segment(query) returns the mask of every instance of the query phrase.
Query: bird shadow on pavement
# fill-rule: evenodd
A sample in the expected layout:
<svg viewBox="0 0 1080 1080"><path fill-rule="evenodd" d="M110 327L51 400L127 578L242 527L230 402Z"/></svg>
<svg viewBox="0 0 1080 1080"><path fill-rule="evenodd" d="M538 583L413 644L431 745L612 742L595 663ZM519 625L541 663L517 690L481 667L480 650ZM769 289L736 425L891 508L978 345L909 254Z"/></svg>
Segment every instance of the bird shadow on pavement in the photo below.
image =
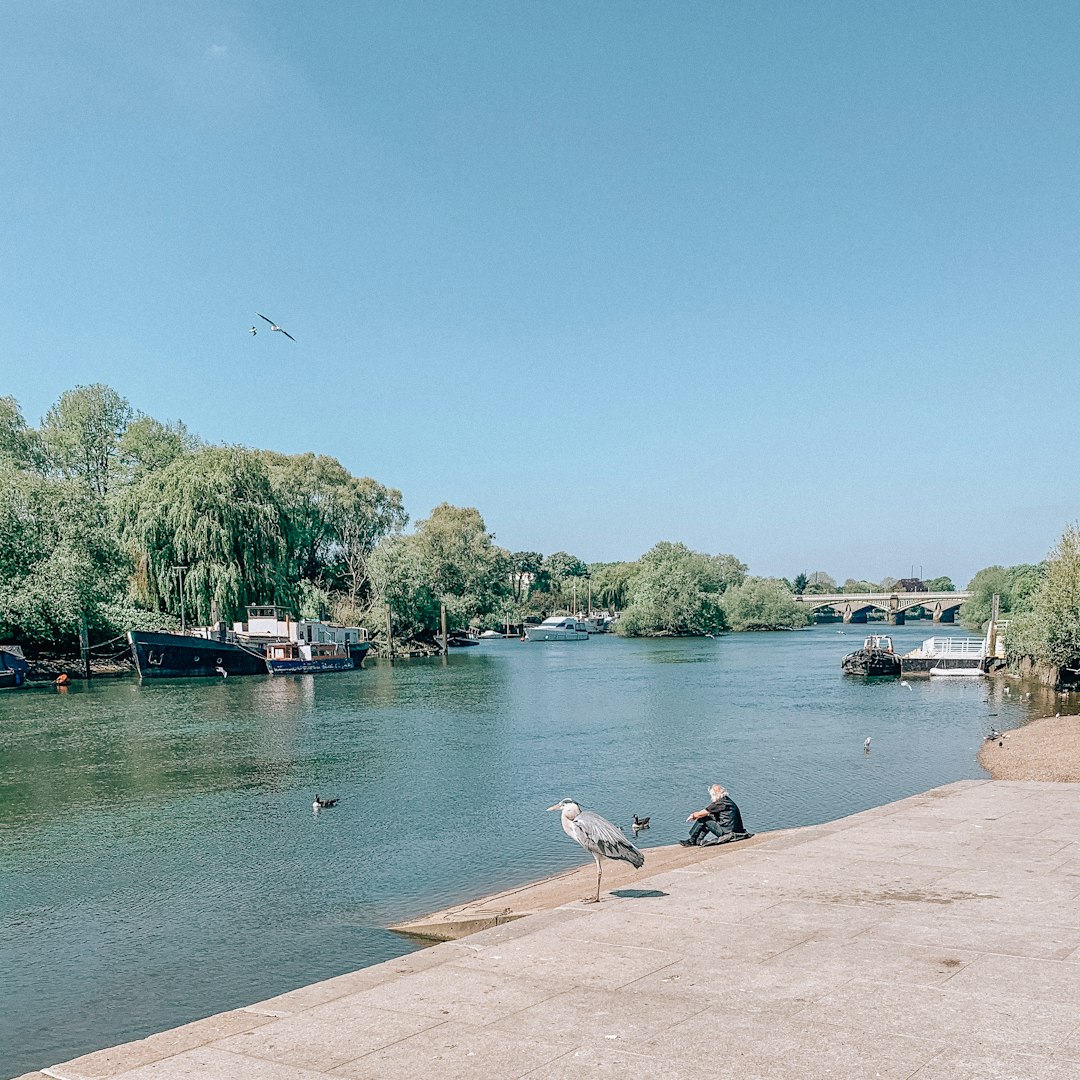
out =
<svg viewBox="0 0 1080 1080"><path fill-rule="evenodd" d="M668 896L669 894L661 890L651 889L620 889L611 891L610 895L621 898L630 899L655 898Z"/></svg>

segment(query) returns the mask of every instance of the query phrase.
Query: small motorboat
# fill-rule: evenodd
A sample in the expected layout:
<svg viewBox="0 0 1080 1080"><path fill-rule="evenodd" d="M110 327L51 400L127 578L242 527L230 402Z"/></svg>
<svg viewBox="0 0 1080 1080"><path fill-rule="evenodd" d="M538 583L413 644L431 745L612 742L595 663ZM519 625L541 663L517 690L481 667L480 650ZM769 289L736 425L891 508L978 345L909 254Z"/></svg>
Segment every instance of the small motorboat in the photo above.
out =
<svg viewBox="0 0 1080 1080"><path fill-rule="evenodd" d="M588 640L589 634L574 617L553 616L546 619L539 625L526 625L524 629L526 639L530 641L571 641Z"/></svg>
<svg viewBox="0 0 1080 1080"><path fill-rule="evenodd" d="M844 674L866 677L899 677L901 673L900 657L895 654L892 639L889 635L871 635L865 638L862 648L846 655L842 661L842 670Z"/></svg>

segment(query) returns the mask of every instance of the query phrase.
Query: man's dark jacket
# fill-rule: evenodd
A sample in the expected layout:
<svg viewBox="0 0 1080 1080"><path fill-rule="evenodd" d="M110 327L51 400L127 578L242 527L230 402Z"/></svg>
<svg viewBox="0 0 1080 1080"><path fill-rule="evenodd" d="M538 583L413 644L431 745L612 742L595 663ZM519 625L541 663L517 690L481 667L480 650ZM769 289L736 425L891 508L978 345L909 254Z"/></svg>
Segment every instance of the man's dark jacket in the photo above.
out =
<svg viewBox="0 0 1080 1080"><path fill-rule="evenodd" d="M726 795L706 806L710 817L719 827L721 835L717 836L709 832L702 839L703 847L747 838L752 835L746 832L738 806L730 797Z"/></svg>

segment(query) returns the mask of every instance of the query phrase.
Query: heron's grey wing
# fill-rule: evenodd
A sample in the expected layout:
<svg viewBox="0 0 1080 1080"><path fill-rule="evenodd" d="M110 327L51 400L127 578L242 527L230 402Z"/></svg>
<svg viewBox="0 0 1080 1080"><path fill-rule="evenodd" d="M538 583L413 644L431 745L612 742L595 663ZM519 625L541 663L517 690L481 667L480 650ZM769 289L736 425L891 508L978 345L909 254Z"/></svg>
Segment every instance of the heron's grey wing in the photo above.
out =
<svg viewBox="0 0 1080 1080"><path fill-rule="evenodd" d="M295 342L296 339L290 334L282 328L277 328L287 337Z"/></svg>
<svg viewBox="0 0 1080 1080"><path fill-rule="evenodd" d="M258 317L262 318L266 321L272 326L276 325L272 321L263 314L257 312Z"/></svg>
<svg viewBox="0 0 1080 1080"><path fill-rule="evenodd" d="M612 859L626 861L639 869L644 863L644 856L625 836L617 826L592 811L583 811L573 820L581 838L579 842L590 851Z"/></svg>

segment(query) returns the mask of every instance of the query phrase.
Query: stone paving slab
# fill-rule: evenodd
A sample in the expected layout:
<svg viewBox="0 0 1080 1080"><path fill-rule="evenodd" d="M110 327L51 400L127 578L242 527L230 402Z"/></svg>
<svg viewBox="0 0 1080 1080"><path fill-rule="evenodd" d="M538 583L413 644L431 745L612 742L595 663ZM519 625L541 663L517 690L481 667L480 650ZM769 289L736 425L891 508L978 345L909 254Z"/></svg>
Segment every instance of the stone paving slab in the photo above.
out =
<svg viewBox="0 0 1080 1080"><path fill-rule="evenodd" d="M693 1080L1080 1080L1080 785L970 780L836 821L668 861L652 857L629 889L617 878L598 906L569 902L404 957L31 1074L34 1080L378 1080L434 1075L444 1080L578 1080L582 1077ZM489 900L474 904L472 912L499 908Z"/></svg>

